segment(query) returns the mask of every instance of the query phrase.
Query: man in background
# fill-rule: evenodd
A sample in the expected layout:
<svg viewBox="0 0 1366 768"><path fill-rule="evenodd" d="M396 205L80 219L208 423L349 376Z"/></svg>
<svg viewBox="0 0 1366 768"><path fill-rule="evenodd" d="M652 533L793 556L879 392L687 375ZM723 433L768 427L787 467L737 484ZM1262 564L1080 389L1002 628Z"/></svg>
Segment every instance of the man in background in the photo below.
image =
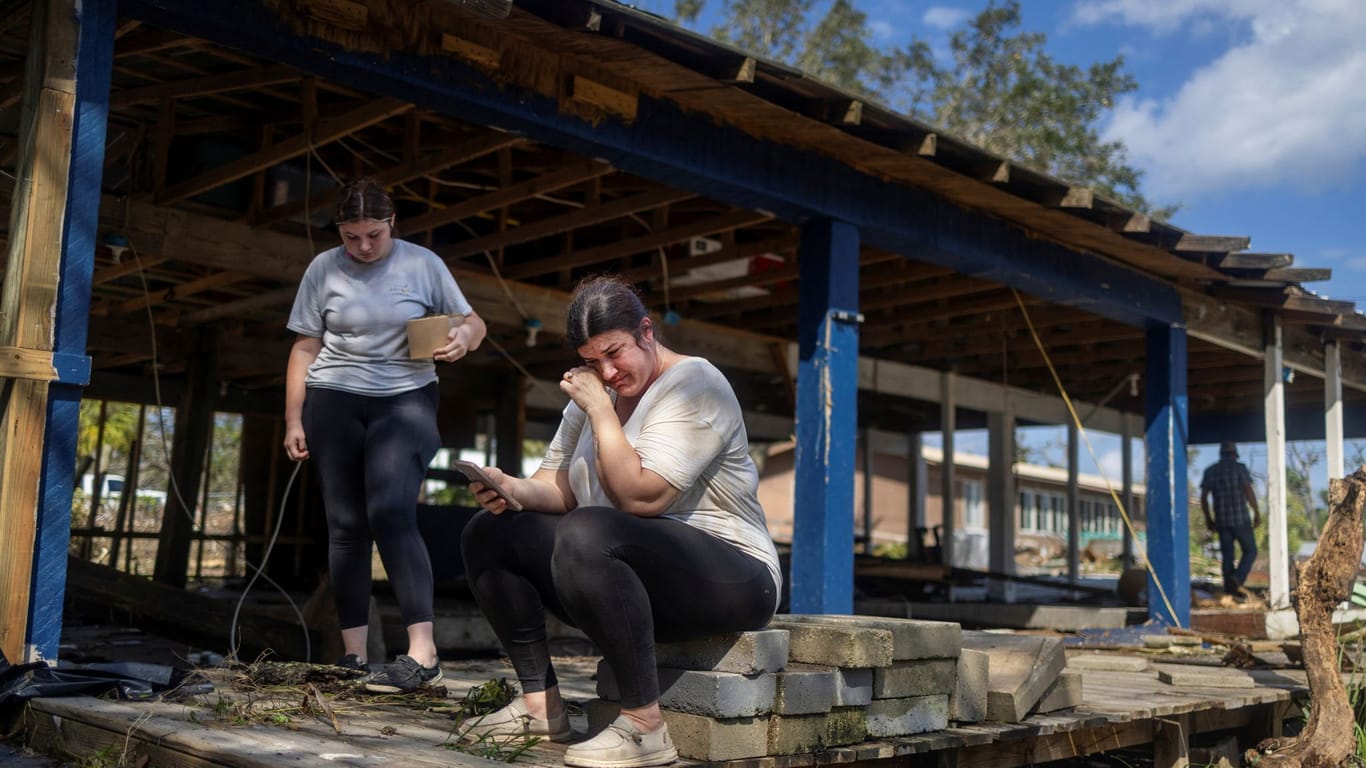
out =
<svg viewBox="0 0 1366 768"><path fill-rule="evenodd" d="M1225 593L1240 598L1247 596L1243 586L1257 556L1254 530L1260 524L1260 514L1249 471L1243 463L1239 462L1237 448L1233 442L1225 441L1220 444L1220 460L1206 469L1201 484L1201 507L1210 530L1215 531L1219 537ZM1236 540L1241 555L1235 566L1233 546ZM1249 505L1253 513L1249 517L1248 510Z"/></svg>

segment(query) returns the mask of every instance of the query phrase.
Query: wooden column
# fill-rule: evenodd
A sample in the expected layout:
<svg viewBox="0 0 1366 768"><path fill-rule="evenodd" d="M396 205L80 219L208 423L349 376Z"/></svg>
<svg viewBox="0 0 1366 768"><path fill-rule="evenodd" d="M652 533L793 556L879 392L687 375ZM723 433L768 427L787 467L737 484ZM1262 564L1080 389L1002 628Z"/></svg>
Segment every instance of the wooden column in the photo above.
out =
<svg viewBox="0 0 1366 768"><path fill-rule="evenodd" d="M1068 528L1067 539L1067 571L1069 583L1076 584L1079 578L1080 521L1079 476L1079 430L1075 421L1069 420L1067 432L1067 491L1066 496Z"/></svg>
<svg viewBox="0 0 1366 768"><path fill-rule="evenodd" d="M193 506L198 496L206 454L211 440L218 373L220 341L219 332L211 326L199 326L194 333L195 348L187 375L188 380L184 395L176 410L175 427L171 450L171 473L173 480L168 489L157 551L154 579L161 583L182 587L186 585L190 546L194 527Z"/></svg>
<svg viewBox="0 0 1366 768"><path fill-rule="evenodd" d="M873 554L873 534L874 526L873 513L874 445L873 432L872 428L864 428L860 433L862 460L862 528L863 554L868 555Z"/></svg>
<svg viewBox="0 0 1366 768"><path fill-rule="evenodd" d="M1147 508L1147 555L1154 571L1149 574L1148 597L1150 619L1171 625L1188 627L1190 618L1190 576L1188 523L1187 448L1188 415L1186 378L1187 368L1187 341L1185 328L1181 326L1154 324L1146 330L1145 388Z"/></svg>
<svg viewBox="0 0 1366 768"><path fill-rule="evenodd" d="M1122 419L1121 444L1122 470L1122 482L1121 497L1125 512L1131 522L1135 520L1137 515L1134 503L1133 450L1133 430L1127 413ZM1125 524L1122 531L1122 568L1131 568L1135 564L1133 534L1129 525Z"/></svg>
<svg viewBox="0 0 1366 768"><path fill-rule="evenodd" d="M1272 609L1289 608L1290 593L1288 570L1287 505L1287 481L1285 425L1284 364L1281 319L1268 311L1265 319L1264 390L1264 408L1267 460L1267 489L1266 510L1268 539L1267 550L1270 583L1269 602Z"/></svg>
<svg viewBox="0 0 1366 768"><path fill-rule="evenodd" d="M0 345L35 363L31 370L0 370L0 497L0 538L8 555L0 561L0 649L14 663L55 656L65 581L65 551L69 535L75 428L72 413L78 410L80 385L88 374L88 359L80 370L92 254L84 253L66 263L71 272L85 271L84 297L75 289L77 307L58 306L67 293L61 279L68 234L88 234L96 211L90 210L76 222L69 222L73 144L78 120L77 67L82 51L81 19L70 2L40 0L32 4L31 33L26 65L15 188L11 203L7 263L0 305ZM90 134L80 148L95 153L102 168L103 119L100 115L99 147ZM56 416L62 440L46 443L49 414ZM102 2L83 5L85 17L108 17ZM99 192L100 176L79 179ZM106 50L103 92L107 100L108 58ZM53 403L52 381L62 382ZM91 46L101 30L88 30ZM67 351L78 340L80 346L73 355ZM79 309L79 325L71 322ZM82 64L96 59L92 52Z"/></svg>
<svg viewBox="0 0 1366 768"><path fill-rule="evenodd" d="M906 480L908 496L907 515L907 544L906 557L911 560L919 560L923 553L918 528L924 524L925 516L924 506L926 489L926 467L923 455L923 441L921 433L915 432L907 435L907 453Z"/></svg>
<svg viewBox="0 0 1366 768"><path fill-rule="evenodd" d="M496 466L512 476L522 476L523 442L525 435L525 416L526 378L518 374L509 374L503 377L503 384L497 394L495 415L496 449Z"/></svg>
<svg viewBox="0 0 1366 768"><path fill-rule="evenodd" d="M857 417L858 297L859 231L851 224L824 219L805 223L800 239L798 387L796 433L794 524L791 575L791 612L851 614L853 606L853 480Z"/></svg>
<svg viewBox="0 0 1366 768"><path fill-rule="evenodd" d="M943 372L940 377L941 426L942 441L941 482L941 521L942 563L951 568L954 564L952 543L956 516L955 483L956 384L956 375L951 372Z"/></svg>
<svg viewBox="0 0 1366 768"><path fill-rule="evenodd" d="M1329 480L1343 478L1345 473L1344 438L1344 421L1341 370L1341 350L1338 340L1330 340L1324 345L1325 359L1324 399L1325 415L1325 441L1327 476Z"/></svg>
<svg viewBox="0 0 1366 768"><path fill-rule="evenodd" d="M989 571L998 574L1015 574L1014 548L1015 544L1016 518L1015 504L1016 494L1013 478L1013 467L1015 452L1015 415L1007 410L988 413L989 464L987 489L989 522ZM994 578L989 583L988 594L993 599L1011 603L1014 598L1013 583Z"/></svg>

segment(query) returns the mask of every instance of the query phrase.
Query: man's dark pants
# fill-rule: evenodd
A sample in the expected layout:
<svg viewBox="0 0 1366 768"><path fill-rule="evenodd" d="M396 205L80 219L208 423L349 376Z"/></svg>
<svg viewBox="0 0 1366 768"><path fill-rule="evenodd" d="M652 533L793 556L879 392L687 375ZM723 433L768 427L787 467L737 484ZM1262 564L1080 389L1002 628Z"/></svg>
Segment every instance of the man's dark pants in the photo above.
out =
<svg viewBox="0 0 1366 768"><path fill-rule="evenodd" d="M1225 526L1218 529L1225 591L1233 593L1245 583L1258 553L1254 530L1250 527L1235 527ZM1240 555L1235 568L1233 546L1235 540L1238 544Z"/></svg>

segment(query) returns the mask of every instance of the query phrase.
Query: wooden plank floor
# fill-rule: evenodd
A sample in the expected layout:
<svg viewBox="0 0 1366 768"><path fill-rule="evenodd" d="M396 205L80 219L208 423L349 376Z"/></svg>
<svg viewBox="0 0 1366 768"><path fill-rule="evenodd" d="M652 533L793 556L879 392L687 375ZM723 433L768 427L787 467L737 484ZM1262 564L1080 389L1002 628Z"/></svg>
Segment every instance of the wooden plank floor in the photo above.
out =
<svg viewBox="0 0 1366 768"><path fill-rule="evenodd" d="M448 710L472 687L500 677L516 682L510 667L502 660L446 662L444 684L450 698L374 697L351 693L315 695L304 685L269 692L234 684L228 672L208 671L218 689L177 702L133 703L85 697L35 699L24 715L26 735L35 748L78 755L128 753L126 764L186 768L251 768L347 766L490 766L495 761L451 749L452 716ZM875 741L814 754L762 758L717 764L726 768L789 768L874 761L955 749L958 767L1009 768L1152 742L1158 719L1177 717L1188 723L1186 733L1263 726L1290 713L1291 703L1307 696L1304 674L1301 670L1251 671L1256 687L1232 688L1173 686L1159 681L1156 672L1087 671L1083 677L1084 704L1076 710L1036 716L1018 724L986 723L959 726L931 734ZM596 657L558 657L555 662L564 696L578 704L594 697ZM560 766L564 746L547 743L530 748L516 762L533 766ZM583 716L571 718L578 731L587 729ZM255 716L240 717L248 704Z"/></svg>

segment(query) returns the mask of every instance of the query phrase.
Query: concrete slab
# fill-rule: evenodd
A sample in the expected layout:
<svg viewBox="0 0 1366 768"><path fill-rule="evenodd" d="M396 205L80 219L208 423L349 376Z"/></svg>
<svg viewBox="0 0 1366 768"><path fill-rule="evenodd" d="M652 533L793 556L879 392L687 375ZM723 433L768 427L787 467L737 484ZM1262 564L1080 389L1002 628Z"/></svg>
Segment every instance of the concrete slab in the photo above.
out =
<svg viewBox="0 0 1366 768"><path fill-rule="evenodd" d="M781 615L770 622L770 629L786 630L789 635L789 661L829 666L857 668L882 667L891 665L893 653L893 639L890 630L864 628L853 626L792 620Z"/></svg>
<svg viewBox="0 0 1366 768"><path fill-rule="evenodd" d="M1255 681L1243 671L1230 669L1198 666L1159 665L1157 669L1158 679L1162 682L1175 686L1198 688L1255 688Z"/></svg>
<svg viewBox="0 0 1366 768"><path fill-rule="evenodd" d="M949 717L952 721L973 723L985 720L987 716L987 709L990 655L984 652L970 649L963 649L957 661L957 665L954 690L950 697L949 708Z"/></svg>
<svg viewBox="0 0 1366 768"><path fill-rule="evenodd" d="M1065 667L1078 670L1142 672L1147 672L1153 670L1150 660L1144 657L1125 653L1088 651L1067 651Z"/></svg>
<svg viewBox="0 0 1366 768"><path fill-rule="evenodd" d="M889 737L931 732L948 728L948 695L938 695L895 699L873 700L868 709L868 734L872 737Z"/></svg>
<svg viewBox="0 0 1366 768"><path fill-rule="evenodd" d="M1061 638L1048 636L977 632L964 632L962 638L963 648L986 652L990 655L988 693L988 719L1006 722L1019 722L1027 715L1064 668L1065 656Z"/></svg>
<svg viewBox="0 0 1366 768"><path fill-rule="evenodd" d="M768 726L769 716L728 720L719 720L702 716L664 710L663 717L669 728L670 736L681 756L690 759L702 761L724 761L766 756L768 752Z"/></svg>
<svg viewBox="0 0 1366 768"><path fill-rule="evenodd" d="M724 719L756 716L773 712L776 692L776 677L772 673L754 676L723 672L658 668L661 707L682 712ZM599 661L597 669L597 693L600 699L616 702L620 700L620 690L614 672L604 659Z"/></svg>
<svg viewBox="0 0 1366 768"><path fill-rule="evenodd" d="M960 647L961 628L957 623L917 619L867 616L834 615L782 614L774 620L814 623L888 630L892 633L893 647L892 660L900 660L956 658Z"/></svg>
<svg viewBox="0 0 1366 768"><path fill-rule="evenodd" d="M789 715L813 714L830 712L834 705L837 683L835 670L828 668L795 665L773 675L777 681L776 694L772 701L772 712Z"/></svg>
<svg viewBox="0 0 1366 768"><path fill-rule="evenodd" d="M904 661L894 661L890 667L874 669L873 698L878 699L902 698L943 694L947 695L953 693L957 666L956 658L943 659L924 659Z"/></svg>
<svg viewBox="0 0 1366 768"><path fill-rule="evenodd" d="M1059 675L1054 684L1047 689L1034 709L1034 713L1049 713L1078 706L1082 703L1083 695L1083 672L1065 669Z"/></svg>
<svg viewBox="0 0 1366 768"><path fill-rule="evenodd" d="M727 672L751 676L784 669L789 656L789 637L786 631L776 628L763 630L722 635L680 643L661 643L656 645L656 662L659 667Z"/></svg>
<svg viewBox="0 0 1366 768"><path fill-rule="evenodd" d="M936 603L916 602L911 605L910 615L923 619L957 622L969 626L1023 629L1051 629L1068 632L1090 629L1115 629L1130 625L1130 614L1146 614L1146 610L1121 607L1101 607L1044 605L1028 603Z"/></svg>

